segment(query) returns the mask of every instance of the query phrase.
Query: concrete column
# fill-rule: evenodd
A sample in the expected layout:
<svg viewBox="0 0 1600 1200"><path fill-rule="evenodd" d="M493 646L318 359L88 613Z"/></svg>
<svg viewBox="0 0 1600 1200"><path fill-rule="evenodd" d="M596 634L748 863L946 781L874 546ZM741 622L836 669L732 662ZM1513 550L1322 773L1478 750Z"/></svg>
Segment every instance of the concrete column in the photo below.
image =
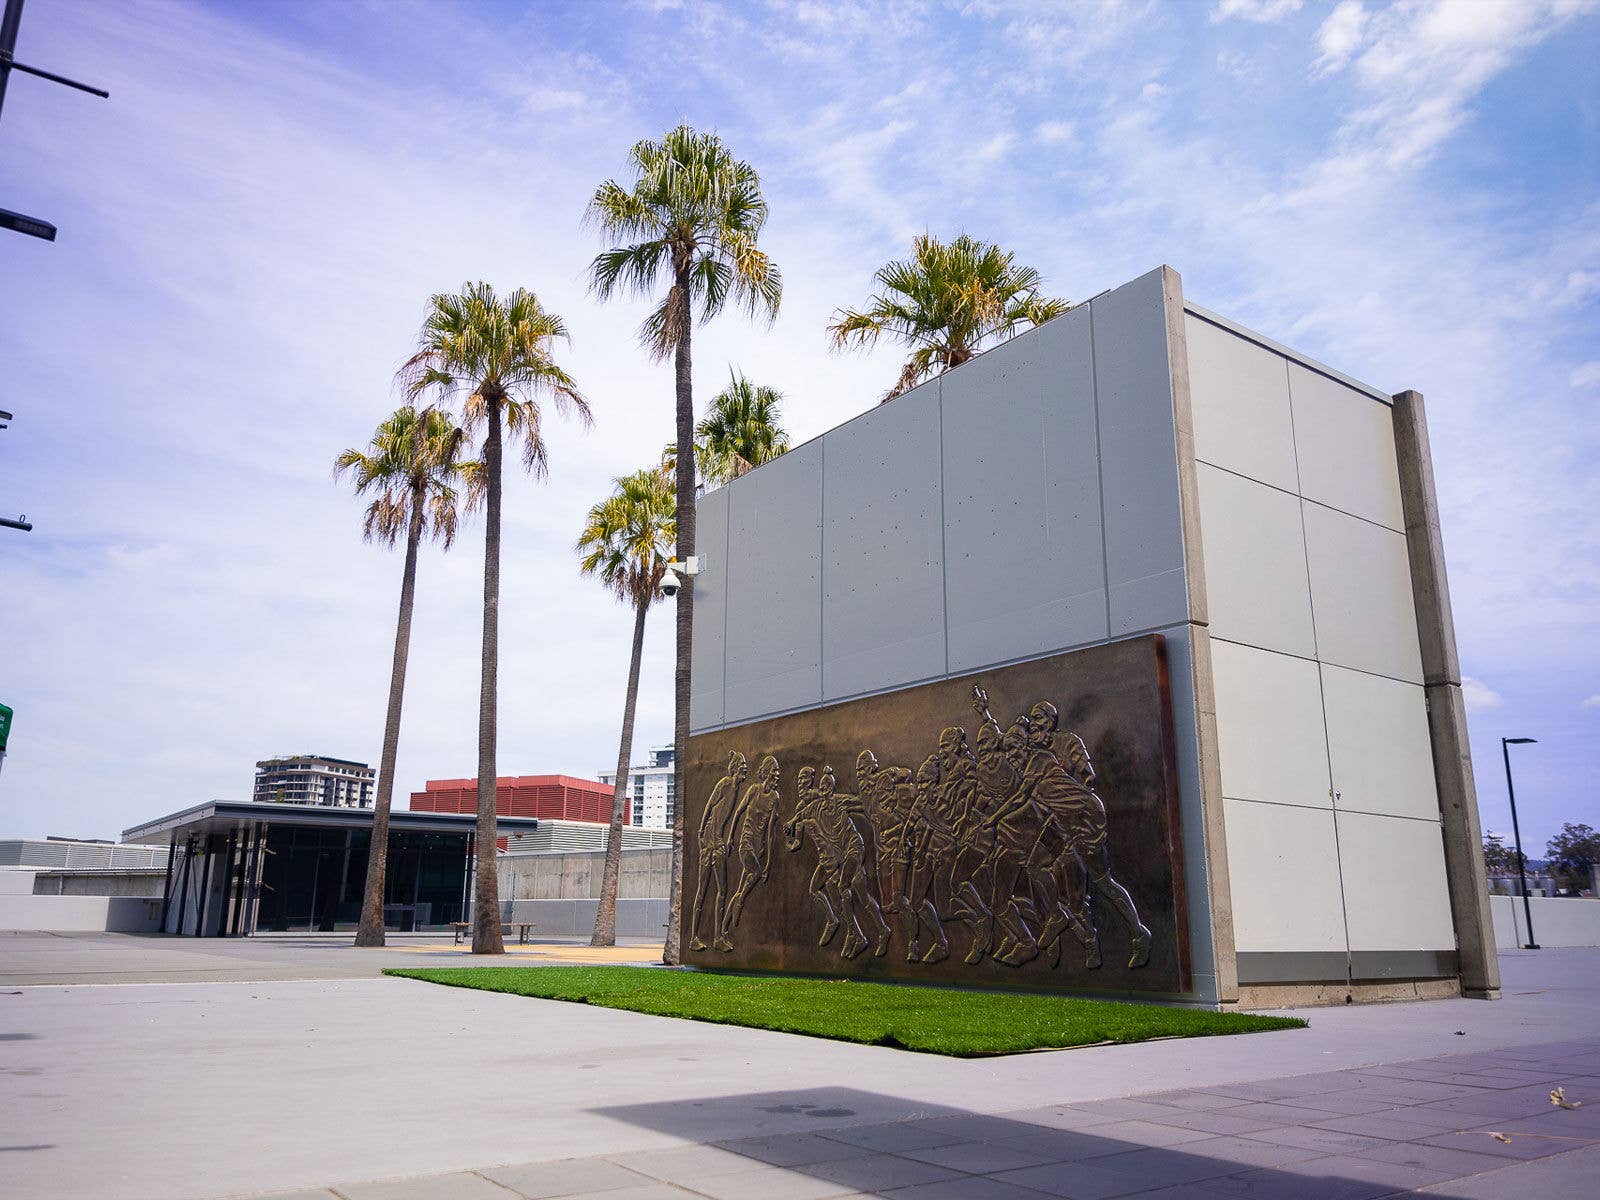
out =
<svg viewBox="0 0 1600 1200"><path fill-rule="evenodd" d="M1169 371L1172 391L1192 660L1192 678L1201 792L1201 808L1212 942L1218 1004L1226 1008L1238 1004L1239 992L1221 778L1207 596L1202 545L1182 281L1177 272L1164 265L1162 274ZM1201 881L1188 880L1191 888Z"/></svg>
<svg viewBox="0 0 1600 1200"><path fill-rule="evenodd" d="M1460 675L1423 397L1409 389L1394 396L1393 418L1412 585L1417 616L1429 726L1442 826L1445 857L1463 995L1494 1000L1500 996L1500 979Z"/></svg>

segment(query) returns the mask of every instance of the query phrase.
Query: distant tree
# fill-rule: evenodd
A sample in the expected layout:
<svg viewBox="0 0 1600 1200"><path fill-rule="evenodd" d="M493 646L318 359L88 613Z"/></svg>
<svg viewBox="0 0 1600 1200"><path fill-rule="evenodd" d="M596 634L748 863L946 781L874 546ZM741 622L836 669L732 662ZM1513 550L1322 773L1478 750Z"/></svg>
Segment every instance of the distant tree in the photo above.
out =
<svg viewBox="0 0 1600 1200"><path fill-rule="evenodd" d="M1556 836L1550 839L1546 849L1550 871L1570 895L1577 895L1591 887L1593 865L1600 860L1600 834L1587 824L1567 822Z"/></svg>
<svg viewBox="0 0 1600 1200"><path fill-rule="evenodd" d="M574 380L553 360L553 343L569 337L562 318L544 309L533 292L519 288L501 299L487 282L467 283L459 294L436 294L430 300L417 351L400 371L409 399L431 392L463 400L462 423L469 433L486 426L481 476L486 505L486 523L477 790L477 868L472 953L503 954L496 858L496 767L499 570L501 546L502 442L521 440L523 467L539 479L547 473L547 448L542 435L541 397L552 399L559 413L574 412L587 425L592 418Z"/></svg>
<svg viewBox="0 0 1600 1200"><path fill-rule="evenodd" d="M697 427L696 448L706 485L713 486L728 482L786 452L790 443L789 435L780 425L782 393L769 386L752 384L741 372L731 371L729 384L712 399L707 414Z"/></svg>
<svg viewBox="0 0 1600 1200"><path fill-rule="evenodd" d="M670 131L660 141L640 140L629 153L632 180L626 184L609 179L596 188L587 216L612 245L590 264L591 288L602 301L620 293L650 294L665 276L668 292L645 320L640 337L657 361L674 360L677 445L692 445L695 436L691 351L692 329L718 315L731 300L752 315L775 319L782 297L781 271L758 244L769 211L758 174L750 164L735 157L717 135L698 132L685 124ZM693 588L688 580L677 596L674 741L676 794L684 795L691 681L690 649L693 619ZM695 467L692 454L676 461L677 553L681 558L695 554ZM668 929L663 957L669 965L678 962L681 897L683 806L674 822Z"/></svg>
<svg viewBox="0 0 1600 1200"><path fill-rule="evenodd" d="M675 500L673 480L659 469L646 469L616 480L613 494L591 508L578 544L581 573L597 578L616 598L634 608L634 628L619 747L609 834L592 946L615 945L616 904L620 871L623 820L628 802L627 788L646 616L657 596L675 538Z"/></svg>
<svg viewBox="0 0 1600 1200"><path fill-rule="evenodd" d="M911 258L886 263L874 276L881 289L862 310L839 309L827 329L835 346L872 346L886 333L913 350L884 400L892 399L928 377L970 361L988 342L1002 340L1068 311L1068 301L1040 296L1043 279L1036 269L1016 263L1013 252L963 234L946 244L926 233L915 238Z"/></svg>
<svg viewBox="0 0 1600 1200"><path fill-rule="evenodd" d="M439 541L447 551L456 537L459 495L456 486L465 469L459 460L465 435L445 411L405 406L381 422L366 451L349 447L336 458L334 476L353 475L356 494L374 496L365 511L364 538L392 548L403 534L406 546L387 709L361 915L355 941L357 947L382 947L385 943L383 912L390 812L412 620L418 548L424 537Z"/></svg>
<svg viewBox="0 0 1600 1200"><path fill-rule="evenodd" d="M1491 834L1484 837L1483 848L1486 873L1491 876L1513 874L1517 871L1516 852L1504 842L1503 835Z"/></svg>

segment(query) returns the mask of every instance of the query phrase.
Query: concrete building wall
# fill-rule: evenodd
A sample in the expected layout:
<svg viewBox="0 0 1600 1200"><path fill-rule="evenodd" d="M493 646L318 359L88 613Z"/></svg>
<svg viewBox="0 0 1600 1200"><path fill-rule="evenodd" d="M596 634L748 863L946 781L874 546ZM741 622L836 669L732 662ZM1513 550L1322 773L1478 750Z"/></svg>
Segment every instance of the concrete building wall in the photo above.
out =
<svg viewBox="0 0 1600 1200"><path fill-rule="evenodd" d="M1546 897L1529 896L1533 920L1533 933L1540 947L1600 947L1600 900ZM1489 897L1497 946L1502 949L1516 949L1526 944L1528 932L1523 900L1519 897L1497 895Z"/></svg>
<svg viewBox="0 0 1600 1200"><path fill-rule="evenodd" d="M1170 347L1177 276L1164 269L1151 272L881 405L699 500L700 546L709 562L697 580L692 729L698 733L1151 631L1167 636L1172 684L1195 998L1217 999L1200 753Z"/></svg>
<svg viewBox="0 0 1600 1200"><path fill-rule="evenodd" d="M34 875L32 892L36 895L99 896L161 897L165 878L165 870L41 870Z"/></svg>
<svg viewBox="0 0 1600 1200"><path fill-rule="evenodd" d="M1431 718L1426 688L1452 686L1448 670L1423 666L1453 649L1438 541L1416 474L1428 460L1419 399L1389 398L1185 302L1177 275L1162 267L996 348L701 498L706 571L698 578L691 727L698 733L1147 632L1163 633L1169 654L1195 999L1230 1004L1246 985L1450 975L1472 888L1471 855L1444 856L1475 820L1443 717ZM1493 994L1487 974L1471 991Z"/></svg>
<svg viewBox="0 0 1600 1200"><path fill-rule="evenodd" d="M506 854L498 859L498 868L502 900L590 900L599 898L605 856L604 852L572 852L553 854ZM617 894L622 898L659 899L670 896L670 865L671 851L669 847L658 849L623 849Z"/></svg>
<svg viewBox="0 0 1600 1200"><path fill-rule="evenodd" d="M708 566L696 582L695 694L691 726L696 733L1187 622L1185 568L1162 283L1160 271L1142 277L854 419L700 499Z"/></svg>
<svg viewBox="0 0 1600 1200"><path fill-rule="evenodd" d="M528 921L534 923L533 938L589 938L594 930L598 906L597 899L531 899L516 902L514 916L508 913L507 920ZM616 934L622 938L648 938L658 943L664 938L669 912L669 901L664 898L624 898L618 900L616 910Z"/></svg>
<svg viewBox="0 0 1600 1200"><path fill-rule="evenodd" d="M20 895L0 893L0 931L157 933L161 911L161 900L119 896L55 895Z"/></svg>
<svg viewBox="0 0 1600 1200"><path fill-rule="evenodd" d="M1240 979L1243 983L1403 974L1455 949L1405 526L1391 403L1366 389L1332 377L1191 309L1185 320L1216 694L1219 749Z"/></svg>

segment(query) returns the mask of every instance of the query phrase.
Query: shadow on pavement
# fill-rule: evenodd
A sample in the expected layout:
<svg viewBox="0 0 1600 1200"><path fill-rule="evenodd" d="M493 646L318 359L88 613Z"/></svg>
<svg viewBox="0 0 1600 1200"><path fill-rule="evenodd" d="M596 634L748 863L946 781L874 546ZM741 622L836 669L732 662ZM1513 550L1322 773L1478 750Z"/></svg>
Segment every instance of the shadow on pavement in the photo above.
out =
<svg viewBox="0 0 1600 1200"><path fill-rule="evenodd" d="M610 1157L629 1169L715 1197L757 1195L796 1173L861 1193L890 1193L920 1200L1053 1196L1084 1200L1146 1195L1282 1197L1286 1200L1362 1200L1430 1186L1430 1194L1450 1197L1448 1182L1600 1142L1600 1120L1566 1123L1544 1114L1514 1116L1524 1105L1509 1102L1498 1116L1435 1107L1408 1115L1431 1124L1414 1126L1382 1115L1369 1128L1390 1124L1390 1137L1341 1131L1339 1114L1226 1094L1228 1089L1174 1092L1130 1100L1024 1108L989 1116L845 1087L720 1096L595 1110L611 1117L700 1145ZM1493 1136L1501 1125L1517 1127L1503 1142ZM1252 1118L1228 1117L1235 1108L1251 1109Z"/></svg>

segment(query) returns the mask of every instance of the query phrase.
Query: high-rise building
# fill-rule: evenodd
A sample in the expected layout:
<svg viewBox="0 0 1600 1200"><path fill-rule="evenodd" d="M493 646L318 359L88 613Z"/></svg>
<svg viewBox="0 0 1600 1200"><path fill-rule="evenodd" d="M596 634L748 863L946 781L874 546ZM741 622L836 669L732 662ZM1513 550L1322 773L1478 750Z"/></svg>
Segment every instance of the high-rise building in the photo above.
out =
<svg viewBox="0 0 1600 1200"><path fill-rule="evenodd" d="M368 764L316 755L275 757L257 762L253 798L257 802L293 803L348 808L368 808L373 806L375 772Z"/></svg>
<svg viewBox="0 0 1600 1200"><path fill-rule="evenodd" d="M674 747L668 746L650 750L648 763L629 767L628 779L632 824L646 828L666 829L672 827L676 805L675 788ZM599 779L608 786L615 787L616 771L600 773Z"/></svg>

